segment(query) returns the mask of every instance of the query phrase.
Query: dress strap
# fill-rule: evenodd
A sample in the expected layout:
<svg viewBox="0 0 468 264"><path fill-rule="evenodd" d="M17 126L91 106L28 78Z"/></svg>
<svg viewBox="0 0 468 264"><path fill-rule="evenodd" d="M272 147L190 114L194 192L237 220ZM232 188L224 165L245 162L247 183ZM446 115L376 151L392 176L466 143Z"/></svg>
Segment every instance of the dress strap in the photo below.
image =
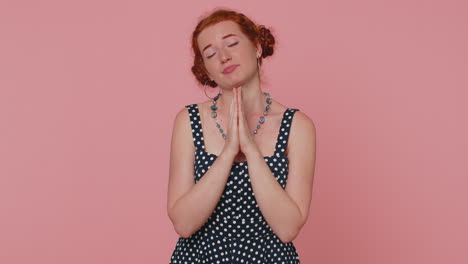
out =
<svg viewBox="0 0 468 264"><path fill-rule="evenodd" d="M293 117L296 111L300 111L298 110L300 109L288 108L284 112L279 131L275 149L275 154L276 156L280 156L280 155L284 156L286 150L289 137L289 133L291 128Z"/></svg>
<svg viewBox="0 0 468 264"><path fill-rule="evenodd" d="M204 143L203 133L198 106L197 104L192 104L190 105L186 105L185 107L187 108L190 120L192 131L193 140L195 148L199 151L204 149L205 148Z"/></svg>

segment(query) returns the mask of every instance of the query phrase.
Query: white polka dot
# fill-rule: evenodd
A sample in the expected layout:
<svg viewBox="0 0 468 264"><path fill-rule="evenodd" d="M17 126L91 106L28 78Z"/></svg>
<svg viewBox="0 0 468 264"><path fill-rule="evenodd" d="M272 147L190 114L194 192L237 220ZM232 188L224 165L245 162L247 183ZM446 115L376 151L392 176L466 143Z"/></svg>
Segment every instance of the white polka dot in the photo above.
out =
<svg viewBox="0 0 468 264"><path fill-rule="evenodd" d="M239 162L232 166L225 188L215 209L205 225L188 238L179 238L170 260L170 264L217 263L229 263L234 261L238 263L285 263L296 264L300 263L298 255L291 243L282 243L265 220L256 201L248 173L247 162ZM196 148L194 167L195 184L204 176L217 156L204 151L204 145L201 122L195 116L200 116L197 103L188 106L194 144ZM277 182L285 189L287 176L287 164L284 154L288 132L284 129L290 126L293 110L287 109L280 129L279 140L273 155L264 158Z"/></svg>

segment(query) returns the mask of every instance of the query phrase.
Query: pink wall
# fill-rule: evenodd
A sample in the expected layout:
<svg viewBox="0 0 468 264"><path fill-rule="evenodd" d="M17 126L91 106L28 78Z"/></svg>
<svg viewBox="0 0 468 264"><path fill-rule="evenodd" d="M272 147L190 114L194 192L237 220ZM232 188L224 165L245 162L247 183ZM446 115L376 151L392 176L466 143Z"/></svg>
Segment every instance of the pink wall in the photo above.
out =
<svg viewBox="0 0 468 264"><path fill-rule="evenodd" d="M264 60L265 89L286 106L298 108L314 120L317 128L317 166L309 221L295 241L302 263L358 264L417 263L468 263L467 156L468 18L466 1L299 1L287 3L283 1L173 1L163 4L151 1L27 1L2 0L0 4L0 264L167 263L178 238L166 213L169 146L173 117L184 105L206 100L191 74L190 36L199 16L220 4L240 10L260 23L273 28L278 44L274 57Z"/></svg>

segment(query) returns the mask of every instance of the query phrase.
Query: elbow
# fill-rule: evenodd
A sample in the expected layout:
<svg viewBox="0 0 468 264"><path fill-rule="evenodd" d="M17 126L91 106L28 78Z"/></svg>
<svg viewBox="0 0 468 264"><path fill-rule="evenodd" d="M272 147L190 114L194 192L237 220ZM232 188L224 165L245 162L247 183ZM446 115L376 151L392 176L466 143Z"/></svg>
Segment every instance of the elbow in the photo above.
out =
<svg viewBox="0 0 468 264"><path fill-rule="evenodd" d="M176 229L176 233L181 237L186 239L190 237L192 235L188 232L184 231L177 231Z"/></svg>
<svg viewBox="0 0 468 264"><path fill-rule="evenodd" d="M297 236L297 232L296 234L291 234L287 236L282 236L278 238L280 238L281 242L285 243L289 243L293 241Z"/></svg>
<svg viewBox="0 0 468 264"><path fill-rule="evenodd" d="M181 237L184 238L189 238L192 234L192 233L189 229L188 231L187 225L179 224L175 224L175 223L173 224L175 232Z"/></svg>
<svg viewBox="0 0 468 264"><path fill-rule="evenodd" d="M185 223L180 223L180 221L177 221L177 219L171 215L169 209L168 211L168 216L171 221L173 225L174 230L179 236L183 238L187 238L191 236L193 234L187 229L188 225L184 224Z"/></svg>
<svg viewBox="0 0 468 264"><path fill-rule="evenodd" d="M174 223L174 228L176 232L180 237L185 238L189 238L193 233L193 231L191 230L189 225L182 223Z"/></svg>
<svg viewBox="0 0 468 264"><path fill-rule="evenodd" d="M297 225L294 225L289 228L286 229L282 234L278 235L279 239L284 243L289 243L293 241L298 235L300 231L304 225L306 221L306 218L305 220L301 220L299 224L298 222Z"/></svg>
<svg viewBox="0 0 468 264"><path fill-rule="evenodd" d="M294 228L289 229L291 230L286 230L281 234L278 235L278 236L282 243L289 243L293 241L298 235L301 228L300 227L296 227Z"/></svg>
<svg viewBox="0 0 468 264"><path fill-rule="evenodd" d="M279 240L280 239L282 243L289 243L291 242L296 238L297 234L297 233L293 234L290 234L279 236Z"/></svg>

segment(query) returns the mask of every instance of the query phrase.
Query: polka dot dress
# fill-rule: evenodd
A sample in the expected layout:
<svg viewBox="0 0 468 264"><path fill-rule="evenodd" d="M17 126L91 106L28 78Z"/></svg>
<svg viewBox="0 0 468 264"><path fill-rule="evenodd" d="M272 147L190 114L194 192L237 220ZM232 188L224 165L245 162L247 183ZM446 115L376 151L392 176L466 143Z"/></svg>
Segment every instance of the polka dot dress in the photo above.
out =
<svg viewBox="0 0 468 264"><path fill-rule="evenodd" d="M256 201L248 173L248 163L244 162L233 162L232 168L223 193L214 211L205 224L196 232L187 238L180 237L172 254L170 264L192 264L196 263L217 264L225 264L229 263L248 264L258 263L265 264L299 264L300 260L293 242L283 243L272 230L264 218ZM284 155L286 148L290 129L294 113L300 110L288 108L284 112L276 143L274 155L264 157L278 183L284 190L286 186L288 173L288 158ZM194 182L197 183L207 171L216 159L216 155L206 152L203 135L198 104L186 105L189 114L194 144L196 148L194 166Z"/></svg>

